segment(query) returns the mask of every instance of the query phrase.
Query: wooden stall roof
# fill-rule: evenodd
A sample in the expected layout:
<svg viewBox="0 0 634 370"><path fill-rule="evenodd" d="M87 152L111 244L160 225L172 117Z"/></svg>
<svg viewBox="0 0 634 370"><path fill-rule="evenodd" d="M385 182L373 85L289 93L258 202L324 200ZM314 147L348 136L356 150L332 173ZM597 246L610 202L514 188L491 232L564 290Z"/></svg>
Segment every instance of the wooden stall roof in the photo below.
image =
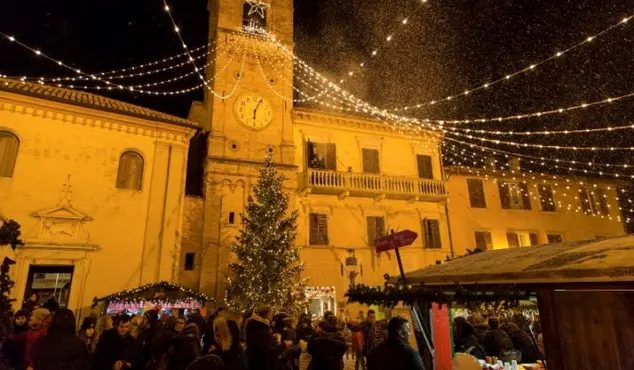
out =
<svg viewBox="0 0 634 370"><path fill-rule="evenodd" d="M406 274L408 284L445 285L459 283L463 285L476 284L529 284L595 282L634 282L634 235L594 240L507 249L493 250L458 258L446 263L432 266Z"/></svg>

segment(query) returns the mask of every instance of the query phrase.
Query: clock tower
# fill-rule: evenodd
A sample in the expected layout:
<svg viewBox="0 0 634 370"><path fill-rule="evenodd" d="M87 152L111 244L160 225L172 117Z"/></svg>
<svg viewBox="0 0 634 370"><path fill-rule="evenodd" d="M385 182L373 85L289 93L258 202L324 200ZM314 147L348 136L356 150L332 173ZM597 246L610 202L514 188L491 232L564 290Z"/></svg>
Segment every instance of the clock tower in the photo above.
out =
<svg viewBox="0 0 634 370"><path fill-rule="evenodd" d="M208 133L208 146L205 173L205 192L202 236L196 258L200 266L200 289L222 302L224 297L227 266L232 261L231 246L240 229L241 219L248 197L259 177L259 170L267 152L271 152L278 168L286 177L285 187L294 191L297 185L297 169L295 165L295 146L293 140L292 104L293 100L293 0L209 0L208 7L210 15L209 40L209 53L205 73L207 85L203 102L195 102L190 112L190 119L200 122Z"/></svg>

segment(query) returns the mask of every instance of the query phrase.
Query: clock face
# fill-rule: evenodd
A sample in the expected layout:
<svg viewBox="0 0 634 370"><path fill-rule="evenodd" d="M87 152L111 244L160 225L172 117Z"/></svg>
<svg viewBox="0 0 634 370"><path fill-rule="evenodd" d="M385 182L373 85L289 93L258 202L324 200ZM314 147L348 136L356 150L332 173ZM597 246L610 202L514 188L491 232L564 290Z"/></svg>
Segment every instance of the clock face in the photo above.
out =
<svg viewBox="0 0 634 370"><path fill-rule="evenodd" d="M267 98L255 93L245 93L237 98L234 104L234 111L237 119L244 125L252 129L262 129L266 127L271 123L273 116L273 109Z"/></svg>

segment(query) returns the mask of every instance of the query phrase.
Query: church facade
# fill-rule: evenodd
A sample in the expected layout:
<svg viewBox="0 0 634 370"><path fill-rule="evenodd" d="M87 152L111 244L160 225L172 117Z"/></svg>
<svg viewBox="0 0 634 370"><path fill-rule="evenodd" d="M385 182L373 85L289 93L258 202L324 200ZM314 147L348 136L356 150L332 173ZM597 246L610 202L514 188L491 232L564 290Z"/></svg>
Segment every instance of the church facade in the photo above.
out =
<svg viewBox="0 0 634 370"><path fill-rule="evenodd" d="M187 120L92 94L8 79L0 79L0 216L5 219L15 219L21 226L23 245L14 252L4 247L2 252L17 261L10 271L16 284L11 293L19 307L24 298L35 292L44 300L54 295L62 305L74 309L89 309L93 299L147 283L164 280L173 281L178 279L184 184L189 140L197 129L196 124Z"/></svg>

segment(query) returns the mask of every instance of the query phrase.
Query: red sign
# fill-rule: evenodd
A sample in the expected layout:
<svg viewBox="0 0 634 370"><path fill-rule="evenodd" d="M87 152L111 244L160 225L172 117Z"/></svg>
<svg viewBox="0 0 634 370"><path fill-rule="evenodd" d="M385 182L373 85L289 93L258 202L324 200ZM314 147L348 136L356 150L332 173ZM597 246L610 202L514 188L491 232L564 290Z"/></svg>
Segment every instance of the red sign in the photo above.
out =
<svg viewBox="0 0 634 370"><path fill-rule="evenodd" d="M418 235L414 232L410 230L405 230L400 232L392 234L376 239L374 242L376 250L376 253L378 253L399 248L410 245L415 241Z"/></svg>

